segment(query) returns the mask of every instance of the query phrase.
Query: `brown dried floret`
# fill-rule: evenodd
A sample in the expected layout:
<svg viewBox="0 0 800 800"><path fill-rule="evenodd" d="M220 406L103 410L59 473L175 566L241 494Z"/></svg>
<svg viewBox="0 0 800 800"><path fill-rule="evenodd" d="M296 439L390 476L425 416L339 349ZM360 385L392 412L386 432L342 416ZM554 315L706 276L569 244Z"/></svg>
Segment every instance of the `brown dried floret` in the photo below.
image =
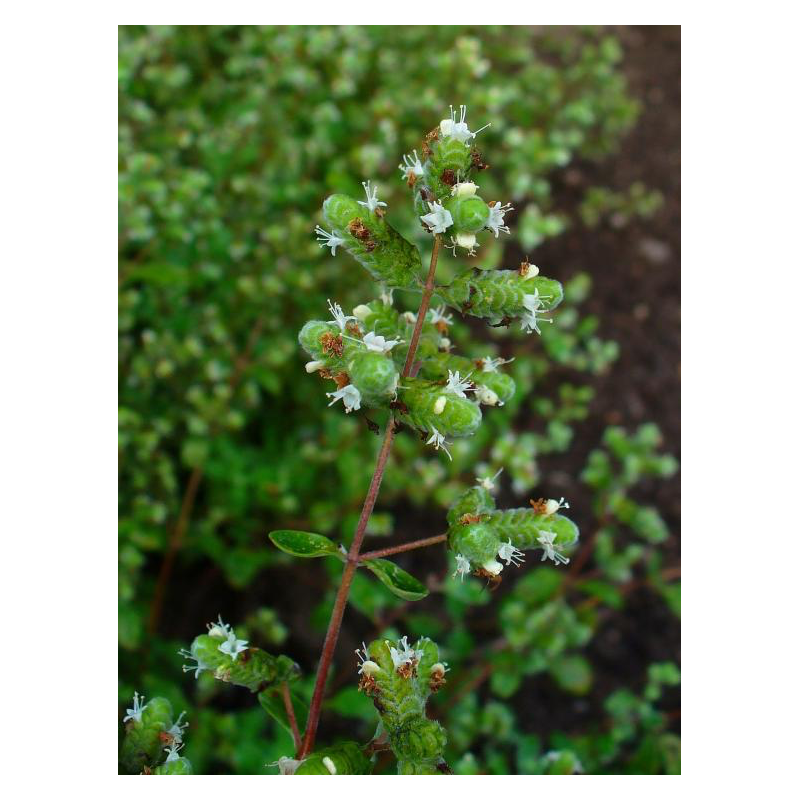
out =
<svg viewBox="0 0 800 800"><path fill-rule="evenodd" d="M358 685L358 690L365 693L368 697L375 697L379 692L376 682L373 676L363 673Z"/></svg>
<svg viewBox="0 0 800 800"><path fill-rule="evenodd" d="M399 400L394 400L389 403L389 407L394 410L397 410L404 414L408 414L408 407L403 401Z"/></svg>
<svg viewBox="0 0 800 800"><path fill-rule="evenodd" d="M445 184L452 187L456 184L456 175L452 168L447 168L442 171L441 177L441 181Z"/></svg>
<svg viewBox="0 0 800 800"><path fill-rule="evenodd" d="M544 498L540 498L536 500L531 499L529 502L533 509L536 514L545 514L547 507L547 500Z"/></svg>
<svg viewBox="0 0 800 800"><path fill-rule="evenodd" d="M324 332L320 338L320 342L323 352L327 354L334 354L339 357L341 357L343 353L343 339L341 335L337 335L330 332Z"/></svg>
<svg viewBox="0 0 800 800"><path fill-rule="evenodd" d="M399 676L405 679L408 679L417 675L417 666L418 662L417 659L411 659L410 661L406 661L399 666L396 671Z"/></svg>
<svg viewBox="0 0 800 800"><path fill-rule="evenodd" d="M518 273L520 277L524 278L528 275L531 266L526 257L525 260L521 262L519 268Z"/></svg>
<svg viewBox="0 0 800 800"><path fill-rule="evenodd" d="M358 323L349 320L346 324L345 328L348 333L359 338L363 338L363 334Z"/></svg>
<svg viewBox="0 0 800 800"><path fill-rule="evenodd" d="M484 162L481 154L479 150L473 149L471 152L471 159L472 167L478 170L484 170L489 168L489 165Z"/></svg>
<svg viewBox="0 0 800 800"><path fill-rule="evenodd" d="M484 519L486 515L474 514L466 513L459 518L459 523L467 525L477 523Z"/></svg>
<svg viewBox="0 0 800 800"><path fill-rule="evenodd" d="M361 240L367 240L371 238L371 234L368 228L364 224L363 220L358 217L354 217L348 224L348 229L353 236Z"/></svg>
<svg viewBox="0 0 800 800"><path fill-rule="evenodd" d="M333 379L336 383L337 389L341 389L348 385L350 382L349 376L344 372L340 372L335 375L333 375Z"/></svg>
<svg viewBox="0 0 800 800"><path fill-rule="evenodd" d="M443 665L437 664L435 669L432 669L429 684L430 691L434 693L438 692L446 683L445 674L445 670Z"/></svg>
<svg viewBox="0 0 800 800"><path fill-rule="evenodd" d="M491 591L495 591L502 581L502 577L498 574L489 571L482 567L480 567L473 571L473 575L478 578L483 578L487 580L487 584Z"/></svg>

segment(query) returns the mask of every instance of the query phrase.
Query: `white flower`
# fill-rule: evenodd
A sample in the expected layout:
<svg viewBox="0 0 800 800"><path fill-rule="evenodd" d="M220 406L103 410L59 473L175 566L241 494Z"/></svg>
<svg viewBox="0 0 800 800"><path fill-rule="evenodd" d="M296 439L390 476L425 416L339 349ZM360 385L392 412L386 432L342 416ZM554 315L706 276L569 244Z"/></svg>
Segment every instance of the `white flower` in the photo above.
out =
<svg viewBox="0 0 800 800"><path fill-rule="evenodd" d="M535 277L539 274L539 269L536 265L528 263L527 259L520 268L520 277L524 280L528 280Z"/></svg>
<svg viewBox="0 0 800 800"><path fill-rule="evenodd" d="M387 288L383 286L379 297L385 306L393 306L393 288Z"/></svg>
<svg viewBox="0 0 800 800"><path fill-rule="evenodd" d="M346 413L350 414L351 411L360 409L361 397L359 390L350 383L342 388L332 393L326 393L327 397L334 398L328 405L330 407L341 398L345 407Z"/></svg>
<svg viewBox="0 0 800 800"><path fill-rule="evenodd" d="M227 638L231 630L231 626L223 622L221 615L218 615L218 621L209 623L207 625L210 636L217 638L223 639Z"/></svg>
<svg viewBox="0 0 800 800"><path fill-rule="evenodd" d="M498 395L488 387L481 384L476 384L475 389L475 397L480 404L491 406L500 405L500 406L505 405L499 399Z"/></svg>
<svg viewBox="0 0 800 800"><path fill-rule="evenodd" d="M446 247L453 250L454 256L457 247L461 247L467 250L467 254L471 256L475 255L475 250L477 246L477 240L475 234L471 233L460 232L454 237L451 236L451 244Z"/></svg>
<svg viewBox="0 0 800 800"><path fill-rule="evenodd" d="M225 641L219 645L218 650L230 656L231 660L235 661L239 653L249 649L245 646L249 643L245 640L238 640L234 631L229 631L226 641Z"/></svg>
<svg viewBox="0 0 800 800"><path fill-rule="evenodd" d="M181 724L182 719L186 713L184 710L179 716L177 720L167 732L169 734L173 737L173 740L179 743L183 741L183 730L188 726L188 722Z"/></svg>
<svg viewBox="0 0 800 800"><path fill-rule="evenodd" d="M384 207L388 204L377 199L377 188L372 188L370 180L366 182L362 182L366 195L368 201L358 201L360 205L365 206L370 212L374 212L379 207Z"/></svg>
<svg viewBox="0 0 800 800"><path fill-rule="evenodd" d="M460 119L456 123L456 115L452 105L450 106L451 114L450 119L445 119L440 122L440 131L443 136L452 137L466 144L468 143L469 139L474 137L481 131L492 123L486 125L474 132L469 131L468 127L465 120L467 109L465 105L460 105Z"/></svg>
<svg viewBox="0 0 800 800"><path fill-rule="evenodd" d="M446 405L447 399L443 394L436 399L433 409L433 414L439 415L443 412Z"/></svg>
<svg viewBox="0 0 800 800"><path fill-rule="evenodd" d="M479 360L482 372L498 372L497 368L502 365L513 362L515 358L509 359L505 359L501 357L496 358L488 357L488 356Z"/></svg>
<svg viewBox="0 0 800 800"><path fill-rule="evenodd" d="M533 294L525 294L523 300L523 304L528 312L521 317L522 329L529 333L534 331L541 334L538 324L539 321L552 322L552 319L543 319L536 315L541 313L542 301L538 293L538 289L535 289Z"/></svg>
<svg viewBox="0 0 800 800"><path fill-rule="evenodd" d="M130 719L140 723L142 720L142 713L146 704L142 704L144 697L135 692L133 700L133 708L126 709L127 714L123 719L123 723Z"/></svg>
<svg viewBox="0 0 800 800"><path fill-rule="evenodd" d="M190 659L196 662L196 665L184 664L182 667L183 672L189 672L194 670L196 680L203 671L211 668L206 664L192 652L186 649L182 649L177 652L183 657Z"/></svg>
<svg viewBox="0 0 800 800"><path fill-rule="evenodd" d="M465 391L472 391L473 389L470 380L471 373L463 378L460 375L459 371L453 372L448 369L448 379L443 391L448 391L462 398L466 398Z"/></svg>
<svg viewBox="0 0 800 800"><path fill-rule="evenodd" d="M467 197L474 196L479 187L472 182L459 182L452 187L451 194L452 196L461 197Z"/></svg>
<svg viewBox="0 0 800 800"><path fill-rule="evenodd" d="M281 775L294 775L297 769L303 762L303 760L299 760L284 756L279 758L277 762L272 762L266 765L269 766L278 766Z"/></svg>
<svg viewBox="0 0 800 800"><path fill-rule="evenodd" d="M549 557L555 564L568 564L570 559L564 556L555 549L561 546L554 544L556 533L551 531L543 531L537 539L542 545L544 550L541 561L546 561Z"/></svg>
<svg viewBox="0 0 800 800"><path fill-rule="evenodd" d="M498 558L506 562L506 566L513 564L517 566L524 561L524 553L513 546L510 540L509 541L501 545L498 551Z"/></svg>
<svg viewBox="0 0 800 800"><path fill-rule="evenodd" d="M401 315L405 322L410 325L415 325L417 317L413 312L407 311Z"/></svg>
<svg viewBox="0 0 800 800"><path fill-rule="evenodd" d="M163 749L168 753L165 763L169 763L177 760L180 758L179 751L183 746L183 743L180 741L175 741L168 747Z"/></svg>
<svg viewBox="0 0 800 800"><path fill-rule="evenodd" d="M413 174L418 177L422 177L424 174L424 169L417 155L416 148L413 152L413 160L411 155L403 155L403 163L398 166L403 174L403 179L408 179L409 174Z"/></svg>
<svg viewBox="0 0 800 800"><path fill-rule="evenodd" d="M503 570L503 565L493 559L491 559L483 564L482 567L485 571L493 575L497 575Z"/></svg>
<svg viewBox="0 0 800 800"><path fill-rule="evenodd" d="M462 582L464 576L470 573L471 569L469 560L460 554L456 554L456 568L452 576L454 578L460 575Z"/></svg>
<svg viewBox="0 0 800 800"><path fill-rule="evenodd" d="M570 508L569 504L562 496L559 501L552 499L548 499L545 505L544 515L548 516L556 513L561 508Z"/></svg>
<svg viewBox="0 0 800 800"><path fill-rule="evenodd" d="M377 335L373 332L367 332L362 341L369 351L381 353L387 353L395 346L401 343L401 340L386 340L382 335Z"/></svg>
<svg viewBox="0 0 800 800"><path fill-rule="evenodd" d="M442 305L435 309L429 309L430 320L433 324L442 323L446 325L452 324L453 319L452 314L445 314L446 306Z"/></svg>
<svg viewBox="0 0 800 800"><path fill-rule="evenodd" d="M450 352L451 344L452 344L450 339L446 337L442 337L439 342L439 349L445 352Z"/></svg>
<svg viewBox="0 0 800 800"><path fill-rule="evenodd" d="M351 315L345 315L341 307L338 303L334 303L328 298L328 303L329 309L334 321L339 327L342 332L345 330L347 321L356 321L356 317Z"/></svg>
<svg viewBox="0 0 800 800"><path fill-rule="evenodd" d="M356 649L355 652L360 661L358 674L364 674L371 676L381 671L380 667L377 663L370 659L366 644L362 640L363 655L361 649Z"/></svg>
<svg viewBox="0 0 800 800"><path fill-rule="evenodd" d="M323 764L331 775L337 775L337 770L335 765L331 758L325 755L322 760Z"/></svg>
<svg viewBox="0 0 800 800"><path fill-rule="evenodd" d="M453 219L450 211L446 209L437 201L432 203L428 202L430 213L419 218L430 228L432 233L436 234L445 232L445 230L453 224Z"/></svg>
<svg viewBox="0 0 800 800"><path fill-rule="evenodd" d="M310 374L320 370L324 367L326 362L321 360L315 360L306 362L305 367L306 372Z"/></svg>
<svg viewBox="0 0 800 800"><path fill-rule="evenodd" d="M486 477L477 479L477 484L486 490L490 492L494 490L496 481L499 476L503 471L503 468L502 468L496 472L494 476L490 477Z"/></svg>
<svg viewBox="0 0 800 800"><path fill-rule="evenodd" d="M422 651L416 651L410 647L407 641L407 636L403 636L398 642L399 648L392 647L388 641L384 642L389 646L390 653L395 670L403 665L408 663L419 662L423 654Z"/></svg>
<svg viewBox="0 0 800 800"><path fill-rule="evenodd" d="M320 247L324 247L327 246L331 248L331 255L335 256L337 247L345 243L345 239L338 236L334 233L328 233L317 224L315 231L317 234L317 239L320 243Z"/></svg>
<svg viewBox="0 0 800 800"><path fill-rule="evenodd" d="M504 214L513 209L510 204L503 205L496 203L490 207L490 211L488 220L485 227L493 231L497 239L500 232L510 233L509 227L504 224Z"/></svg>
<svg viewBox="0 0 800 800"><path fill-rule="evenodd" d="M358 321L364 322L365 319L373 313L369 306L362 304L356 306L353 310L353 314Z"/></svg>
<svg viewBox="0 0 800 800"><path fill-rule="evenodd" d="M431 436L426 442L426 444L432 444L436 450L443 449L448 456L448 457L452 462L452 456L445 446L447 443L443 435L439 433L436 428L432 427L431 430Z"/></svg>

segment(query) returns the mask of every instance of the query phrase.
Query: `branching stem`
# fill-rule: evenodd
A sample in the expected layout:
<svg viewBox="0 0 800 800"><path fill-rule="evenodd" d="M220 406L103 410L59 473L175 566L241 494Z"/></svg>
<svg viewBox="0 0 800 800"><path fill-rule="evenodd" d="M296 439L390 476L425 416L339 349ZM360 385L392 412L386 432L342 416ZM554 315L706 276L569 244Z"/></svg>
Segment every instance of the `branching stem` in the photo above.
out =
<svg viewBox="0 0 800 800"><path fill-rule="evenodd" d="M447 533L435 536L426 538L399 545L394 546L368 552L360 555L359 560L362 561L379 558L398 553L442 543L447 540Z"/></svg>
<svg viewBox="0 0 800 800"><path fill-rule="evenodd" d="M354 574L359 562L360 550L368 523L376 501L395 433L395 418L390 415L386 428L384 439L347 558L340 585L335 600L322 651L304 737L297 755L299 759L305 758L313 749L325 690L325 685L340 631L342 620ZM442 237L436 234L428 273L402 376L407 378L413 365L421 331L434 287L435 274Z"/></svg>
<svg viewBox="0 0 800 800"><path fill-rule="evenodd" d="M300 750L302 743L301 735L299 729L291 697L289 686L287 682L283 682L281 686L281 692L285 708L290 725L296 751Z"/></svg>

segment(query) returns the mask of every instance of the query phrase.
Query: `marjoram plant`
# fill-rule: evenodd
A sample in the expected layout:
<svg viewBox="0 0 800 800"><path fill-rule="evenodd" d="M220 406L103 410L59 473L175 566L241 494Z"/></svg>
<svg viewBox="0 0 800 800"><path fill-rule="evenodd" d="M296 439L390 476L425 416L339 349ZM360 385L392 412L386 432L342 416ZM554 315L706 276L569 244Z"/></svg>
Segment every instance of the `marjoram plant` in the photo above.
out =
<svg viewBox="0 0 800 800"><path fill-rule="evenodd" d="M299 333L299 343L309 358L304 369L331 383L330 406L341 401L345 414L372 409L387 412L383 440L349 550L320 534L294 530L274 530L269 536L275 547L298 558L336 558L344 564L323 646L309 708L290 688L300 671L292 659L253 647L220 618L182 651L196 677L207 671L219 680L250 689L267 712L292 732L296 751L277 762L282 774L371 774L379 751L392 751L400 774L450 774L444 758L447 731L426 715L427 698L445 684L448 667L431 638L376 639L358 651L359 689L372 699L378 718L375 736L365 745L352 741L317 748L317 732L327 680L355 572L364 567L398 597L414 602L428 595L425 585L385 557L422 547L445 545L455 557L454 581L471 574L496 586L505 567L522 565L527 550L541 551L541 560L562 566L578 540L578 527L560 511L570 506L562 499L540 499L523 508L497 510L493 496L497 475L486 477L460 495L447 514L447 533L364 553L362 547L394 439L402 431L419 436L432 449L453 460L447 446L453 438L472 436L482 423L482 407L499 408L515 394L515 382L500 370L506 360L489 356L472 360L454 353L449 333L454 323L449 309L500 327L519 323L524 331L537 333L564 297L561 283L543 276L526 259L515 269L483 269L469 265L445 286L436 283L437 260L443 245L458 255L475 256L482 236L509 233L504 217L511 205L481 197L476 179L488 166L474 142L481 129L470 131L464 105L436 126L398 167L411 193L416 215L433 243L428 268L423 268L418 249L387 221L387 208L370 181L364 182L365 200L334 193L323 204L324 227L316 226L317 240L335 256L344 248L379 284L378 297L345 313L338 303L328 300L329 320L309 320ZM186 725L163 697L145 700L135 693L132 708L127 710L119 770L129 774L191 774L191 763L180 755ZM399 313L393 306L393 291L420 294L418 312Z"/></svg>

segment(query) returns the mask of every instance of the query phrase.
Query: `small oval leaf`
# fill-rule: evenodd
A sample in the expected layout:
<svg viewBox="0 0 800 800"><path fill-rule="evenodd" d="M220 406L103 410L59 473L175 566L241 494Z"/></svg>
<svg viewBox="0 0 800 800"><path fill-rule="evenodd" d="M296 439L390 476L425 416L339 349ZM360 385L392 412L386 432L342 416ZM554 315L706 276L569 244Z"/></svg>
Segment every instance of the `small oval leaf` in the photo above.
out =
<svg viewBox="0 0 800 800"><path fill-rule="evenodd" d="M278 530L270 533L269 537L273 544L281 550L293 556L308 558L322 557L331 555L338 556L339 550L333 541L322 535L307 532L291 530Z"/></svg>
<svg viewBox="0 0 800 800"><path fill-rule="evenodd" d="M404 599L412 601L420 600L429 594L428 590L421 582L389 560L381 559L368 559L362 563L394 594Z"/></svg>

